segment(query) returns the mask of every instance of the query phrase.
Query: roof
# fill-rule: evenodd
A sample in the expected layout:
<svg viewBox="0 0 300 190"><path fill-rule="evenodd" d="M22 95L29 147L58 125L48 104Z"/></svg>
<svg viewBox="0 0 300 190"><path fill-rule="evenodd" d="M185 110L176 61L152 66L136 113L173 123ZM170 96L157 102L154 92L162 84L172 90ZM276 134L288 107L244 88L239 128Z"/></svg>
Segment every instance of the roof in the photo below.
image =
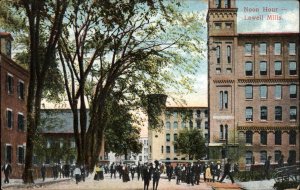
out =
<svg viewBox="0 0 300 190"><path fill-rule="evenodd" d="M11 34L7 32L0 32L0 36L1 38L4 37L9 37L12 41L13 39L13 38Z"/></svg>

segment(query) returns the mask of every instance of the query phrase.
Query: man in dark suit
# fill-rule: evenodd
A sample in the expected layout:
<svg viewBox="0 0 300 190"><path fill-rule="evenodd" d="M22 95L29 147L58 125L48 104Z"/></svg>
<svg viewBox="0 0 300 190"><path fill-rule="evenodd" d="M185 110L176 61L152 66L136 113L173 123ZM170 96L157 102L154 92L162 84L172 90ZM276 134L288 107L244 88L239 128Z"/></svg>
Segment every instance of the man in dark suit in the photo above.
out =
<svg viewBox="0 0 300 190"><path fill-rule="evenodd" d="M230 171L231 167L231 159L228 159L226 165L225 163L223 175L220 181L221 182L226 178L224 177L229 176L232 183L233 185L234 181Z"/></svg>
<svg viewBox="0 0 300 190"><path fill-rule="evenodd" d="M2 171L4 172L5 178L4 183L9 183L9 176L12 172L12 168L8 161L7 160L4 166L3 164Z"/></svg>
<svg viewBox="0 0 300 190"><path fill-rule="evenodd" d="M149 184L151 179L152 171L152 167L150 164L148 167L146 162L144 167L143 168L143 172L142 170L143 175L142 175L144 183L144 190L148 190Z"/></svg>

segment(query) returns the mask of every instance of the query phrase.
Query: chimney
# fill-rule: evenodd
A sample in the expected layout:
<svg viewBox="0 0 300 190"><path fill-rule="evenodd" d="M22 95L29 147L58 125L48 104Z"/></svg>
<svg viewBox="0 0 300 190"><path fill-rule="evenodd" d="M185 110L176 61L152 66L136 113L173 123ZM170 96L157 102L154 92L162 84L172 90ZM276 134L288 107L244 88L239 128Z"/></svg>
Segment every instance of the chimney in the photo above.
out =
<svg viewBox="0 0 300 190"><path fill-rule="evenodd" d="M11 58L11 48L12 50L11 46L13 39L10 33L6 32L0 32L0 52L10 58Z"/></svg>

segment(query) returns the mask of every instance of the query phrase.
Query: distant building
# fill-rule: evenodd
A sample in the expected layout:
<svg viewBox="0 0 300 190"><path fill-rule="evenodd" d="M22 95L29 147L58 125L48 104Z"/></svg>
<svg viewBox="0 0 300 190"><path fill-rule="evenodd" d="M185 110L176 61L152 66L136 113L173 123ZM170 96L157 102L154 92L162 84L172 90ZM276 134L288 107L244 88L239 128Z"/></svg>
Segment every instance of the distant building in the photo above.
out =
<svg viewBox="0 0 300 190"><path fill-rule="evenodd" d="M47 154L44 156L43 160L38 160L41 158L37 155L35 155L34 159L36 163L44 162L47 164L60 163L64 163L75 164L77 157L77 150L74 136L73 119L73 113L69 106L68 101L61 102L57 104L43 101L42 103L41 116L41 133L46 141L44 145L49 150L54 147L58 147L58 150L64 149L66 154L68 152L68 157L62 153L60 157L55 156ZM104 151L104 143L102 143L102 147L98 159L102 161L108 158L106 157ZM89 115L87 112L87 126L89 126Z"/></svg>
<svg viewBox="0 0 300 190"><path fill-rule="evenodd" d="M208 116L208 108L206 107L194 106L190 107L180 106L166 106L160 117L162 122L162 129L157 131L149 129L148 133L149 147L148 149L149 153L149 161L152 162L155 160L188 160L187 155L181 155L176 148L173 143L177 138L181 130L187 128L189 129L194 128L201 129L203 133L204 138L209 139Z"/></svg>
<svg viewBox="0 0 300 190"><path fill-rule="evenodd" d="M268 156L272 156L271 163L276 163L282 154L286 162L289 157L294 161L299 161L299 63L299 32L295 33L237 33L237 17L238 11L235 0L210 0L207 17L208 31L208 99L210 134L210 142L209 147L211 152L215 152L215 158L221 158L225 147L225 154L222 156L234 158L237 153L241 153L243 151L237 149L240 142L244 142L243 153L240 163L251 164L253 160L256 164L263 164Z"/></svg>
<svg viewBox="0 0 300 190"><path fill-rule="evenodd" d="M0 99L1 131L1 166L7 161L11 163L13 172L11 177L16 178L21 178L24 166L25 153L26 145L26 119L27 113L26 109L27 91L29 80L29 72L21 66L14 62L11 58L11 41L13 40L12 36L8 33L4 32L0 32L0 75L1 79L0 88L1 96L0 94Z"/></svg>

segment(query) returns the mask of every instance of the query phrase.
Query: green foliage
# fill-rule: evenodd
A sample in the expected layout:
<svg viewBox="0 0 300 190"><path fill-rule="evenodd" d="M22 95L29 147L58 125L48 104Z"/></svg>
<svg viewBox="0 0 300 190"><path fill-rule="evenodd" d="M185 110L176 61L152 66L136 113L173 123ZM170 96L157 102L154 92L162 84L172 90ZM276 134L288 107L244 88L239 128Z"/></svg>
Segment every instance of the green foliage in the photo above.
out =
<svg viewBox="0 0 300 190"><path fill-rule="evenodd" d="M275 190L283 190L292 188L296 188L295 189L300 186L300 183L295 181L283 181L281 182L276 182L273 187Z"/></svg>
<svg viewBox="0 0 300 190"><path fill-rule="evenodd" d="M180 132L176 141L174 141L174 146L176 146L179 152L183 154L187 154L190 160L191 159L200 159L205 156L206 153L205 140L203 136L203 134L201 130L193 128L194 129L185 129L181 131Z"/></svg>
<svg viewBox="0 0 300 190"><path fill-rule="evenodd" d="M132 115L128 107L120 104L114 99L110 99L107 107L106 112L107 123L105 133L105 141L106 151L112 151L119 155L127 154L127 152L132 152L136 154L140 153L142 149L142 145L139 141L140 133L140 128L137 126L132 124L134 120Z"/></svg>

